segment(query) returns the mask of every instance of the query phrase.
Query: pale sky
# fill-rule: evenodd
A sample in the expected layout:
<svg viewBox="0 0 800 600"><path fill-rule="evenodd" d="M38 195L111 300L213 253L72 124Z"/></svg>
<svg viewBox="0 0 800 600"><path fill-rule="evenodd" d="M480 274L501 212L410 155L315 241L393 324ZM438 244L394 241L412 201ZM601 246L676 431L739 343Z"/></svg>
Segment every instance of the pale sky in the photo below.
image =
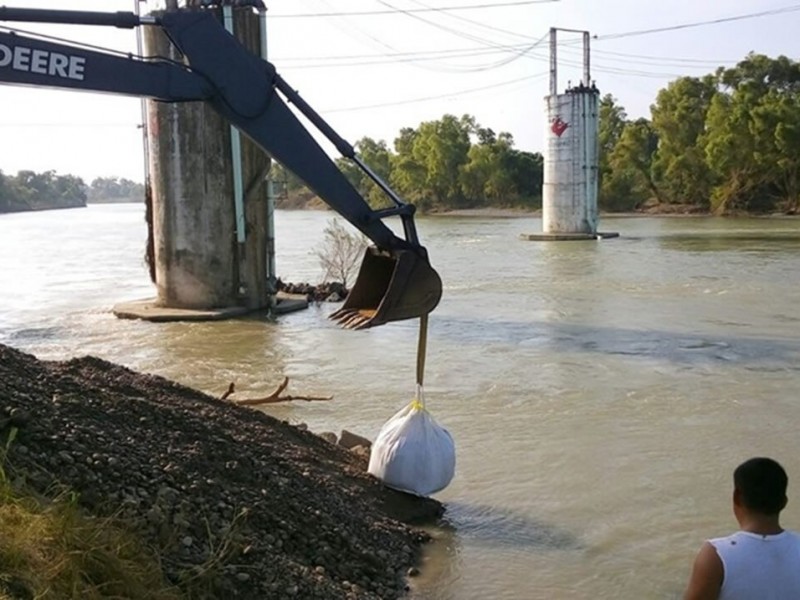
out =
<svg viewBox="0 0 800 600"><path fill-rule="evenodd" d="M416 127L423 121L439 119L445 114L472 114L482 126L511 133L519 150L542 151L544 132L544 97L548 92L548 46L546 36L551 26L588 31L599 39L592 39L592 75L603 94L612 93L632 117L647 116L659 89L679 75L704 75L722 65L730 67L751 51L796 59L800 53L800 5L784 0L658 0L563 0L557 1L491 0L267 0L269 57L283 77L351 144L366 135L390 145L402 127ZM0 170L9 175L23 169L79 175L89 183L95 176L121 176L141 182L144 178L140 101L132 98L0 85ZM0 22L2 26L46 32L91 44L133 52L136 47L134 32L102 27L59 26L45 29L42 25ZM133 11L135 0L6 0L7 6L82 10ZM576 34L559 33L559 90L580 79L580 48ZM776 14L633 35L637 32L767 12Z"/></svg>

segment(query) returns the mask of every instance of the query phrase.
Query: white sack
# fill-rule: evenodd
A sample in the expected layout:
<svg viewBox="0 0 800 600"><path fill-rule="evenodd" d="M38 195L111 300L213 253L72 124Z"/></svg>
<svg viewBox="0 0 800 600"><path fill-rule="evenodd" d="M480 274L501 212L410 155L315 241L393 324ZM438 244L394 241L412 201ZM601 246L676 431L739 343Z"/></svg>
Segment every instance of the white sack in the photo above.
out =
<svg viewBox="0 0 800 600"><path fill-rule="evenodd" d="M422 391L419 387L417 398L397 413L384 424L371 448L368 472L383 481L387 486L403 491L425 496L432 494L445 488L453 478L455 470L455 445L452 437L446 429L439 425L425 408L422 398Z"/></svg>

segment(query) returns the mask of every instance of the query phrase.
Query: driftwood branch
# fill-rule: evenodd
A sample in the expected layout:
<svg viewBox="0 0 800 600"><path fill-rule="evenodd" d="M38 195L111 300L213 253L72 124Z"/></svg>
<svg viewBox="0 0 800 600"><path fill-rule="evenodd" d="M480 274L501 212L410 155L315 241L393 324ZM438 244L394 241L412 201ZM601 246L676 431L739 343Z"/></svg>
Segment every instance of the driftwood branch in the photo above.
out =
<svg viewBox="0 0 800 600"><path fill-rule="evenodd" d="M285 377L282 383L276 389L276 390L267 396L258 398L252 398L238 399L230 398L231 395L235 393L235 383L231 381L227 391L219 398L223 400L228 400L242 406L251 406L274 403L297 401L328 401L332 400L332 396L323 397L317 396L301 396L287 395L281 396L281 394L288 386L289 378Z"/></svg>

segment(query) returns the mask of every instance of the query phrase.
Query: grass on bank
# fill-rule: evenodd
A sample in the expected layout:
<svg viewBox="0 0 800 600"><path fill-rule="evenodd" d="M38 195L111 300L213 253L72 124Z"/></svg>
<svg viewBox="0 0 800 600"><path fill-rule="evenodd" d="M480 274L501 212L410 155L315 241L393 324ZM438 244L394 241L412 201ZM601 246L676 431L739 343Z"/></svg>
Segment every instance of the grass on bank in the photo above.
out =
<svg viewBox="0 0 800 600"><path fill-rule="evenodd" d="M5 452L17 432L12 428L4 449L0 449L0 600L89 600L113 598L135 600L178 600L185 597L175 588L166 583L156 557L146 549L134 535L115 524L112 519L87 516L79 508L74 495L63 493L51 500L13 487L6 473Z"/></svg>

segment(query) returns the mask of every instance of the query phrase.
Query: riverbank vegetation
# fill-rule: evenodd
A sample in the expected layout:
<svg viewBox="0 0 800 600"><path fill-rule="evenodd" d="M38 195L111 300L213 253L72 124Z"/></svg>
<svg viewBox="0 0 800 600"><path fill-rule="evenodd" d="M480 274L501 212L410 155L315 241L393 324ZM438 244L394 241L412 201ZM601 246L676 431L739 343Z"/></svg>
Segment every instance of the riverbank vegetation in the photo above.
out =
<svg viewBox="0 0 800 600"><path fill-rule="evenodd" d="M540 207L543 178L543 156L539 153L532 153L515 149L513 135L482 127L471 114L460 117L445 114L441 119L422 123L416 128L402 128L391 150L385 141L364 137L356 143L358 155L374 172L406 200L424 211L463 209L485 207ZM389 206L390 202L375 182L349 160L340 157L335 162L367 201L375 208ZM301 180L277 164L275 180L283 182L278 206L295 207L304 205L313 195L306 190Z"/></svg>
<svg viewBox="0 0 800 600"><path fill-rule="evenodd" d="M182 596L176 587L166 582L156 556L148 551L136 536L109 518L92 517L81 511L73 494L64 493L50 499L27 489L17 489L4 476L0 483L0 532L3 542L0 552L0 598L40 598L47 599L124 597L133 600L179 600Z"/></svg>
<svg viewBox="0 0 800 600"><path fill-rule="evenodd" d="M603 209L627 211L655 205L682 207L691 212L734 213L797 212L800 198L800 63L783 56L774 59L763 55L751 54L732 68L723 68L703 77L680 77L660 91L651 109L651 119L628 119L624 110L609 93L600 102L600 178L599 205Z"/></svg>
<svg viewBox="0 0 800 600"><path fill-rule="evenodd" d="M126 202L144 202L144 184L117 177L95 178L88 186L82 178L71 175L60 175L51 170L40 173L27 170L20 171L15 175L6 175L0 169L0 213L63 208L85 207L87 203Z"/></svg>
<svg viewBox="0 0 800 600"><path fill-rule="evenodd" d="M99 177L94 179L87 187L86 191L88 203L112 203L135 202L144 202L145 194L145 189L144 184L124 178L116 177Z"/></svg>
<svg viewBox="0 0 800 600"><path fill-rule="evenodd" d="M721 68L703 77L680 77L658 92L649 118L630 119L611 93L604 95L599 104L599 209L609 212L637 211L726 214L780 212L797 213L800 194L800 64L782 55L776 59L752 53L732 68ZM424 210L525 207L532 210L541 207L543 156L515 149L512 135L480 126L473 116L444 115L441 119L401 130L391 150L385 142L364 137L355 146L365 162L406 199ZM375 183L347 160L339 159L339 165L362 195L376 206L385 202ZM284 172L286 202L290 207L311 196L299 180Z"/></svg>
<svg viewBox="0 0 800 600"><path fill-rule="evenodd" d="M0 212L17 212L55 208L71 208L86 206L86 197L85 184L81 178L70 175L57 175L53 170L40 173L24 170L13 176L4 174L0 170Z"/></svg>

